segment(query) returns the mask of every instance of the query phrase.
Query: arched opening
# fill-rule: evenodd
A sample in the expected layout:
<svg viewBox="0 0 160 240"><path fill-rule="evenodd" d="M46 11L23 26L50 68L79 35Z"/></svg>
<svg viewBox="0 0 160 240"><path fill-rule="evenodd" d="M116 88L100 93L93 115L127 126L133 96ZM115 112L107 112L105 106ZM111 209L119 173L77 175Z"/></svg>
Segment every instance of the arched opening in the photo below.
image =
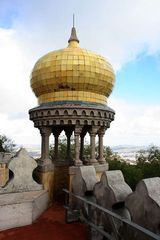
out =
<svg viewBox="0 0 160 240"><path fill-rule="evenodd" d="M75 109L73 112L73 116L77 116L77 111Z"/></svg>
<svg viewBox="0 0 160 240"><path fill-rule="evenodd" d="M92 110L90 113L91 118L92 117L94 117L94 112Z"/></svg>
<svg viewBox="0 0 160 240"><path fill-rule="evenodd" d="M84 109L82 112L82 116L86 116L86 111Z"/></svg>
<svg viewBox="0 0 160 240"><path fill-rule="evenodd" d="M53 125L56 125L56 120L53 120Z"/></svg>
<svg viewBox="0 0 160 240"><path fill-rule="evenodd" d="M59 111L57 109L55 112L55 116L59 116Z"/></svg>
<svg viewBox="0 0 160 240"><path fill-rule="evenodd" d="M68 120L68 125L72 125L72 121L70 120Z"/></svg>
<svg viewBox="0 0 160 240"><path fill-rule="evenodd" d="M99 111L98 113L98 117L101 117L101 113Z"/></svg>
<svg viewBox="0 0 160 240"><path fill-rule="evenodd" d="M86 120L84 120L84 125L88 125L88 121Z"/></svg>
<svg viewBox="0 0 160 240"><path fill-rule="evenodd" d="M80 120L76 120L76 125L80 125Z"/></svg>
<svg viewBox="0 0 160 240"><path fill-rule="evenodd" d="M50 116L51 114L51 112L49 110L47 113L47 116Z"/></svg>
<svg viewBox="0 0 160 240"><path fill-rule="evenodd" d="M65 117L66 116L68 116L68 111L66 109L64 112Z"/></svg>

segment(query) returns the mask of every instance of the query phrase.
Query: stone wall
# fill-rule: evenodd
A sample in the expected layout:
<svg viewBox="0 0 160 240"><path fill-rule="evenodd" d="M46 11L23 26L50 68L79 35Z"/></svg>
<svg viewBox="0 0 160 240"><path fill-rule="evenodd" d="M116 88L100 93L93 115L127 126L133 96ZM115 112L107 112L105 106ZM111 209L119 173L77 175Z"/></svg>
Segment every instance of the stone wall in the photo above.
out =
<svg viewBox="0 0 160 240"><path fill-rule="evenodd" d="M6 186L5 185L9 178L9 169L8 169L6 164L2 163L0 163L0 187Z"/></svg>

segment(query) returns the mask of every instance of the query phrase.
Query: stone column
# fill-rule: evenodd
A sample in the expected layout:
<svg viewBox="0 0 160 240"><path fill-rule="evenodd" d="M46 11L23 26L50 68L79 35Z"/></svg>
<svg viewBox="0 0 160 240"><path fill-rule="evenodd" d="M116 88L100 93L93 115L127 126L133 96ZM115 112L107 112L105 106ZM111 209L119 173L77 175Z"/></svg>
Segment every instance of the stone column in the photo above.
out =
<svg viewBox="0 0 160 240"><path fill-rule="evenodd" d="M80 135L80 141L81 139L80 144L80 159L83 160L84 146L84 139L85 135L83 134Z"/></svg>
<svg viewBox="0 0 160 240"><path fill-rule="evenodd" d="M102 127L98 130L99 144L99 155L98 162L101 164L106 163L105 159L103 155L103 137L105 133L105 129L106 128Z"/></svg>
<svg viewBox="0 0 160 240"><path fill-rule="evenodd" d="M53 193L54 175L54 166L50 158L49 157L49 137L51 133L52 132L50 127L48 127L44 126L39 129L41 134L41 158L38 162L38 167L36 172L35 170L35 176L38 182L42 184L45 190L46 190L49 192L49 196L51 202L53 198Z"/></svg>
<svg viewBox="0 0 160 240"><path fill-rule="evenodd" d="M91 166L93 164L98 164L98 163L95 157L95 139L97 132L98 128L97 130L97 127L92 127L90 131L89 130L90 136L90 140L91 154L90 159L91 157L90 162Z"/></svg>
<svg viewBox="0 0 160 240"><path fill-rule="evenodd" d="M54 137L55 141L54 152L54 160L57 161L59 159L58 152L59 138L59 134L55 134Z"/></svg>
<svg viewBox="0 0 160 240"><path fill-rule="evenodd" d="M59 143L59 136L62 130L63 129L57 128L53 129L52 130L54 137L54 161L57 162L58 162L59 158L59 153L58 149Z"/></svg>
<svg viewBox="0 0 160 240"><path fill-rule="evenodd" d="M75 127L74 136L75 134L75 163L74 161L75 166L81 166L82 165L82 161L80 159L80 140L79 142L80 138L80 134L82 129L81 127Z"/></svg>
<svg viewBox="0 0 160 240"><path fill-rule="evenodd" d="M67 137L67 147L66 158L67 162L72 163L74 162L72 162L71 149L71 137L73 130L67 129L69 130L65 130L65 133Z"/></svg>
<svg viewBox="0 0 160 240"><path fill-rule="evenodd" d="M51 128L47 127L42 127L40 128L41 140L41 158L38 163L39 166L42 170L47 171L50 169L52 169L53 165L51 159L49 157L49 137L51 133Z"/></svg>

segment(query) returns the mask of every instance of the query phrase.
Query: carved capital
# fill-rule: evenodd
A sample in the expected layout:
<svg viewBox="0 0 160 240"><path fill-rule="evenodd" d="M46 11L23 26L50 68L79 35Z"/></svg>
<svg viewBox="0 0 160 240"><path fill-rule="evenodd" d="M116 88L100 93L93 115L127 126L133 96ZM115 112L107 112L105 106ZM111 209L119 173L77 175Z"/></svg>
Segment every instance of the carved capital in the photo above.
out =
<svg viewBox="0 0 160 240"><path fill-rule="evenodd" d="M76 126L74 132L75 136L78 135L80 135L82 130L82 127Z"/></svg>
<svg viewBox="0 0 160 240"><path fill-rule="evenodd" d="M43 135L50 136L51 132L52 132L51 128L47 127L42 127L38 130L40 130L40 134Z"/></svg>
<svg viewBox="0 0 160 240"><path fill-rule="evenodd" d="M93 136L91 135L96 135L98 131L99 128L97 127L93 127L92 125L92 127L89 131L90 135Z"/></svg>
<svg viewBox="0 0 160 240"><path fill-rule="evenodd" d="M98 131L98 135L101 136L103 136L105 134L106 128L104 127L100 127Z"/></svg>

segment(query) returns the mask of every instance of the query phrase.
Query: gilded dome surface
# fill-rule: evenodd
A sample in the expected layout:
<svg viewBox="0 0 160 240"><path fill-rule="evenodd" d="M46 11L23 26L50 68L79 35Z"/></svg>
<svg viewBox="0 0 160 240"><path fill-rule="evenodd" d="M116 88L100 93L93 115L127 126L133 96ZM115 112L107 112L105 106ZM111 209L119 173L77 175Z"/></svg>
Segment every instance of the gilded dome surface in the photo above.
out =
<svg viewBox="0 0 160 240"><path fill-rule="evenodd" d="M38 99L39 104L48 102L61 101L84 101L105 104L107 103L107 98L112 91L114 85L115 79L115 75L112 67L108 61L103 57L85 49L79 47L79 42L74 31L76 30L72 28L72 33L70 38L68 47L60 50L50 52L38 60L33 69L31 76L31 87Z"/></svg>

